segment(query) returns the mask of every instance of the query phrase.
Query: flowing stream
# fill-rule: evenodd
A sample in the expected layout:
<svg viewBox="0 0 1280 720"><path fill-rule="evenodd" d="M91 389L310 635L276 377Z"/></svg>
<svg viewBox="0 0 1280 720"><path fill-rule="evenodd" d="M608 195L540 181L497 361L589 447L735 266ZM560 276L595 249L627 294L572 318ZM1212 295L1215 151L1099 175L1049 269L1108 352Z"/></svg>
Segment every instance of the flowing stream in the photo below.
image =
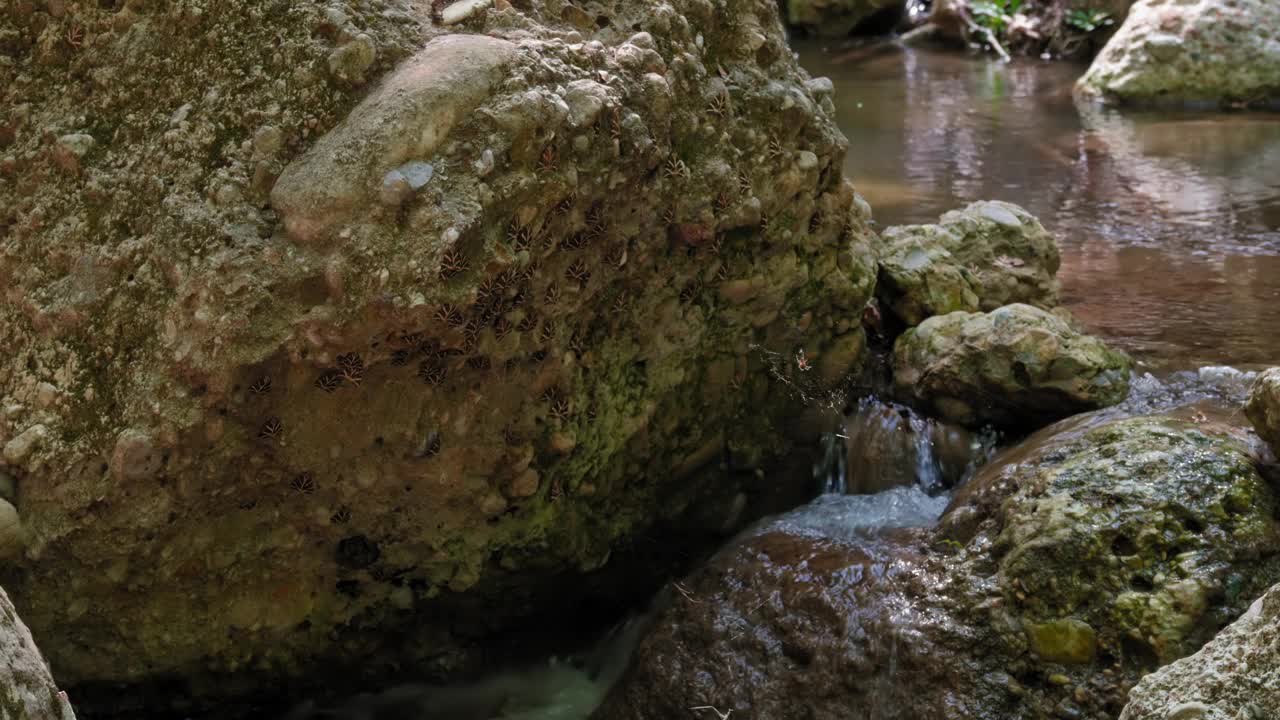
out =
<svg viewBox="0 0 1280 720"><path fill-rule="evenodd" d="M1061 243L1064 304L1092 331L1134 355L1139 373L1129 400L1115 408L1066 421L1056 429L1076 432L1113 417L1174 409L1241 425L1238 409L1255 367L1280 360L1280 114L1126 114L1075 103L1070 90L1082 67L1027 60L1004 65L987 59L888 46L851 55L800 42L797 49L809 72L835 81L839 124L851 142L845 170L874 209L879 226L932 222L942 213L977 199L1000 199L1020 204L1040 218ZM759 522L746 533L782 527L791 533L850 539L881 528L932 525L946 508L953 489L996 452L996 437L941 425L894 404L869 397L855 404L840 432L825 436L815 467L816 482L825 492L806 506ZM643 618L621 624L579 655L493 675L473 685L445 688L406 686L326 708L303 705L288 717L375 720L428 717L485 720L581 720L589 715L621 672L644 627ZM1035 437L996 456L995 462L1010 462L1037 442Z"/></svg>

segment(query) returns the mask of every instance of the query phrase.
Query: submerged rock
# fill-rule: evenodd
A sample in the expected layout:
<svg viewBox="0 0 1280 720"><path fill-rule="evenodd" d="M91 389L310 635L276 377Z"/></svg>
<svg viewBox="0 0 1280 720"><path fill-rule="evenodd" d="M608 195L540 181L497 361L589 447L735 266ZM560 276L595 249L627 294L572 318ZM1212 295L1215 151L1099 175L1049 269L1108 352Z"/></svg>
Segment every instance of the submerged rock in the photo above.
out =
<svg viewBox="0 0 1280 720"><path fill-rule="evenodd" d="M954 498L937 530L897 530L858 536L837 523L818 533L807 515L828 516L826 499L758 529L682 582L639 649L633 666L596 715L599 720L655 720L679 716L690 707L708 705L747 716L789 719L862 717L991 720L1116 716L1131 685L1157 665L1190 654L1280 575L1280 526L1276 491L1258 474L1247 438L1238 429L1156 416L1106 422L1083 415L1045 431L996 458Z"/></svg>
<svg viewBox="0 0 1280 720"><path fill-rule="evenodd" d="M1251 606L1244 614L1195 654L1168 665L1143 678L1133 690L1119 720L1249 720L1280 717L1280 586L1274 586Z"/></svg>
<svg viewBox="0 0 1280 720"><path fill-rule="evenodd" d="M905 0L785 0L785 13L788 24L827 37L840 37L850 34L862 23L882 13L901 13L907 4Z"/></svg>
<svg viewBox="0 0 1280 720"><path fill-rule="evenodd" d="M982 201L943 215L938 224L891 227L882 234L878 296L906 325L916 325L929 317L956 311L987 311L1011 303L1024 303L1047 309L1057 305L1058 285L1055 276L1061 262L1055 241L1038 220L1017 205L996 201Z"/></svg>
<svg viewBox="0 0 1280 720"><path fill-rule="evenodd" d="M896 341L894 353L894 383L897 393L945 419L972 426L990 423L1003 427L1037 426L1083 411L1109 406L1125 400L1132 364L1125 354L1111 349L1095 337L1080 334L1058 315L1017 303L986 314L958 312L932 317L904 334Z"/></svg>
<svg viewBox="0 0 1280 720"><path fill-rule="evenodd" d="M31 634L20 618L5 592L0 589L0 720L76 720L66 693L59 691L50 673L49 668L32 638Z"/></svg>
<svg viewBox="0 0 1280 720"><path fill-rule="evenodd" d="M1250 389L1250 393L1245 409L1247 415L1259 435L1268 442L1278 455L1280 455L1280 368L1271 368L1258 375Z"/></svg>
<svg viewBox="0 0 1280 720"><path fill-rule="evenodd" d="M382 0L331 5L227 0L211 13L196 3L5 3L0 17L0 344L0 471L21 483L20 533L5 531L6 581L64 681L103 690L104 703L170 703L273 687L392 679L395 668L444 679L465 671L534 615L574 624L579 575L617 573L601 594L627 595L637 571L609 561L659 518L677 525L710 485L732 498L741 477L793 447L794 386L771 379L767 357L806 357L831 383L860 362L866 345L856 318L871 297L875 274L866 207L841 175L847 143L834 126L829 84L810 82L787 48L773 0L605 0L585 11L556 2L454 3L444 10L452 34L432 19L429 4ZM160 678L181 678L184 692L145 693Z"/></svg>
<svg viewBox="0 0 1280 720"><path fill-rule="evenodd" d="M1272 0L1191 0L1177 3L1164 0L1137 0L1119 31L1113 36L1078 83L1085 93L1098 95L1107 100L1134 104L1231 106L1280 102L1280 40L1274 33L1280 25L1280 5Z"/></svg>

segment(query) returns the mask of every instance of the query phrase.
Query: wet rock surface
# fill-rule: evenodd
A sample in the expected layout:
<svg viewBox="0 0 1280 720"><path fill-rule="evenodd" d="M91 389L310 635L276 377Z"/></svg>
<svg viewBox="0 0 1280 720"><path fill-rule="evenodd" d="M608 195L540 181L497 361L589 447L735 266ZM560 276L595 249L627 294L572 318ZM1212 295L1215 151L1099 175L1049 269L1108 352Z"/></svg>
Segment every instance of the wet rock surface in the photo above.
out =
<svg viewBox="0 0 1280 720"><path fill-rule="evenodd" d="M1056 306L1058 298L1058 282L1054 279L1061 261L1055 240L1033 216L1014 204L996 201L983 201L943 214L937 224L892 227L883 232L879 263L880 281L876 290L880 300L906 325L916 325L932 316L958 311L989 311L1010 303L1023 303L1046 309Z"/></svg>
<svg viewBox="0 0 1280 720"><path fill-rule="evenodd" d="M1237 106L1280 103L1280 39L1275 36L1275 28L1280 26L1280 6L1270 0L1192 0L1178 3L1165 0L1140 0L1133 5L1121 29L1111 38L1078 85L1083 91L1117 102L1154 105Z"/></svg>
<svg viewBox="0 0 1280 720"><path fill-rule="evenodd" d="M1250 720L1280 717L1280 586L1275 586L1252 605L1244 614L1195 654L1177 661L1143 678L1131 692L1129 702L1120 716L1120 720Z"/></svg>
<svg viewBox="0 0 1280 720"><path fill-rule="evenodd" d="M1280 455L1280 368L1271 368L1258 375L1251 387L1245 410L1246 414L1261 437L1269 443L1276 453Z"/></svg>
<svg viewBox="0 0 1280 720"><path fill-rule="evenodd" d="M75 720L75 715L66 694L59 690L46 663L27 628L4 591L0 589L0 717L4 720Z"/></svg>
<svg viewBox="0 0 1280 720"><path fill-rule="evenodd" d="M148 699L116 686L179 677L184 688L165 700L231 695L278 677L319 684L318 660L384 681L395 666L442 677L474 666L484 646L539 609L573 615L563 578L606 567L615 547L658 519L676 519L711 481L735 497L717 462L748 472L792 447L779 422L797 410L793 394L764 373L759 347L791 359L801 347L834 378L861 360L861 315L876 281L866 208L840 173L847 144L833 125L830 84L809 80L793 61L773 2L602 2L589 13L557 2L454 3L436 20L422 3L381 0L339 8L298 2L8 3L0 12L0 342L13 350L0 361L0 469L17 489L3 523L4 578L64 682L100 688L107 701Z"/></svg>
<svg viewBox="0 0 1280 720"><path fill-rule="evenodd" d="M1148 671L1196 650L1280 575L1276 492L1255 470L1256 449L1243 429L1220 423L1154 416L1109 420L1101 414L1067 420L1001 455L961 489L935 530L813 531L803 508L750 534L682 583L639 648L634 665L595 717L604 720L677 717L691 707L707 705L752 716L776 718L973 718L1116 717L1130 688Z"/></svg>
<svg viewBox="0 0 1280 720"><path fill-rule="evenodd" d="M1078 332L1060 316L1028 305L1012 304L986 314L961 312L932 317L903 334L894 344L894 387L901 396L943 418L970 426L992 423L999 426L1026 430L1078 412L1114 405L1127 397L1132 362L1125 354L1109 349L1101 340Z"/></svg>

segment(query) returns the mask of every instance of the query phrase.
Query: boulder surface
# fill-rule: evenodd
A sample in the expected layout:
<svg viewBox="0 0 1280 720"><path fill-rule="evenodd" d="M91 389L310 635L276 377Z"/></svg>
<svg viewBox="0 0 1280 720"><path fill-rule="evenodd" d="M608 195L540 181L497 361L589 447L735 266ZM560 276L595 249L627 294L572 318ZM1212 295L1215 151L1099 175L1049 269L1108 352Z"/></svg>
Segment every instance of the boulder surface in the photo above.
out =
<svg viewBox="0 0 1280 720"><path fill-rule="evenodd" d="M880 254L880 281L876 294L906 325L917 325L929 317L956 311L988 311L1009 303L1024 303L1047 309L1058 304L1058 284L1055 277L1061 261L1055 241L1038 220L1017 205L998 201L981 201L944 214L937 224L891 227L883 233Z"/></svg>
<svg viewBox="0 0 1280 720"><path fill-rule="evenodd" d="M1132 362L1125 354L1108 348L1100 339L1079 333L1059 315L1027 305L1012 304L988 313L955 312L930 318L896 339L893 363L896 393L944 419L972 426L986 424L1028 430L1076 413L1113 405L1126 398Z"/></svg>
<svg viewBox="0 0 1280 720"><path fill-rule="evenodd" d="M1119 31L1112 37L1078 84L1084 92L1124 104L1231 106L1280 102L1280 37L1275 33L1280 24L1280 5L1272 0L1137 0Z"/></svg>
<svg viewBox="0 0 1280 720"><path fill-rule="evenodd" d="M1247 433L1215 422L1200 423L1159 416L1115 420L1085 415L1054 426L998 457L959 492L937 528L855 533L827 522L815 532L811 518L825 503L803 508L755 530L677 586L629 670L595 716L599 720L656 720L682 716L690 707L709 706L750 717L793 719L870 717L993 720L1118 716L1130 688L1155 667L1194 652L1280 575L1280 526L1276 491L1259 475Z"/></svg>
<svg viewBox="0 0 1280 720"><path fill-rule="evenodd" d="M1247 416L1260 436L1269 443L1276 453L1280 456L1280 368L1270 368L1260 373L1251 387L1245 410Z"/></svg>
<svg viewBox="0 0 1280 720"><path fill-rule="evenodd" d="M52 677L48 666L34 642L28 629L20 618L5 592L0 589L0 720L76 720L66 693L59 691Z"/></svg>
<svg viewBox="0 0 1280 720"><path fill-rule="evenodd" d="M1220 633L1197 653L1168 665L1143 678L1133 690L1120 720L1245 720L1280 717L1280 585L1272 588L1252 605L1239 619Z"/></svg>
<svg viewBox="0 0 1280 720"><path fill-rule="evenodd" d="M790 389L770 379L761 349L789 359L802 349L836 377L861 358L861 316L876 280L865 206L841 174L846 144L834 125L830 84L810 80L793 60L772 0L611 0L582 6L541 0L439 4L393 0L340 4L197 0L178 3L4 3L0 8L0 208L0 471L16 488L0 516L1 574L65 684L101 687L109 704L148 696L115 688L180 678L183 692L160 691L152 702L230 695L275 683L386 682L397 666L430 678L462 673L525 618L550 612L578 624L571 595L589 585L560 579L608 569L610 557L658 517L674 522L710 482L735 495L718 462L747 472L790 448L785 419L800 409Z"/></svg>

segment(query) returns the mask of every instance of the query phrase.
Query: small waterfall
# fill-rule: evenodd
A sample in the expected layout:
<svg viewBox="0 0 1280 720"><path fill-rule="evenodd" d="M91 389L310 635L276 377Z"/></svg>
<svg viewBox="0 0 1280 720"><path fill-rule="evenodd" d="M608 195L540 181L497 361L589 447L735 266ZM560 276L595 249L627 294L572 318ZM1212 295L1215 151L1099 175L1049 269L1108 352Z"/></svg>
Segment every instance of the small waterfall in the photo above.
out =
<svg viewBox="0 0 1280 720"><path fill-rule="evenodd" d="M906 407L870 397L862 399L845 419L842 430L824 435L814 471L818 486L826 493L859 495L879 493L897 487L914 486L931 495L937 495L954 486L990 455L996 439L992 433L974 433L924 417Z"/></svg>

